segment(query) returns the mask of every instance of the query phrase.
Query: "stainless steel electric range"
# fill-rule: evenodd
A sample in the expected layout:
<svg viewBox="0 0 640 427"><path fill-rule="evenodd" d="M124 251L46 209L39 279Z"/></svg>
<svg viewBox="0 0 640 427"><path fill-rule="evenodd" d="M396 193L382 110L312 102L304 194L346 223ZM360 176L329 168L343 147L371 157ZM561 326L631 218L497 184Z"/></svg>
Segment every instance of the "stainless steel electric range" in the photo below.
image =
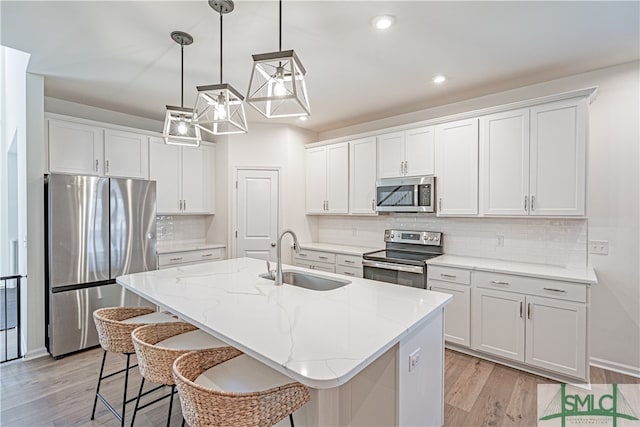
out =
<svg viewBox="0 0 640 427"><path fill-rule="evenodd" d="M436 232L397 230L385 230L384 240L386 249L363 254L363 268L364 278L380 281L426 289L427 283L427 268L426 261L431 258L442 255L442 233Z"/></svg>

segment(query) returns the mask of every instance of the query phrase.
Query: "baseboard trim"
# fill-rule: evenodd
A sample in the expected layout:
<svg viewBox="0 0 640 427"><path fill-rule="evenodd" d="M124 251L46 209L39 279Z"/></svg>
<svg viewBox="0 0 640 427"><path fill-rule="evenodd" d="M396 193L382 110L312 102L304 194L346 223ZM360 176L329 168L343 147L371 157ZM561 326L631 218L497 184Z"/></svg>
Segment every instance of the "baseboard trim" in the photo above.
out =
<svg viewBox="0 0 640 427"><path fill-rule="evenodd" d="M619 373L637 378L640 378L640 367L635 367L593 357L591 357L590 360L591 365Z"/></svg>
<svg viewBox="0 0 640 427"><path fill-rule="evenodd" d="M31 360L35 359L49 356L49 354L46 348L42 347L43 348L34 349L36 350L27 351L23 358L25 360Z"/></svg>

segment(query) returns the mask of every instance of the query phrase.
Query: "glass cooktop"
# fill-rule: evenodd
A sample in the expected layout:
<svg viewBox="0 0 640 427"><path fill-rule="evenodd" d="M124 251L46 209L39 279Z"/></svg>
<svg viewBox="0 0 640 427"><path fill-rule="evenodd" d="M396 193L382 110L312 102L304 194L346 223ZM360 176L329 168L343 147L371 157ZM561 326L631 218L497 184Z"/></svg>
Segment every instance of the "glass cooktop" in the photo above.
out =
<svg viewBox="0 0 640 427"><path fill-rule="evenodd" d="M363 258L368 260L384 262L390 262L402 264L418 265L420 266L424 265L425 261L434 257L440 256L442 254L440 253L417 252L394 249L387 249L363 254Z"/></svg>

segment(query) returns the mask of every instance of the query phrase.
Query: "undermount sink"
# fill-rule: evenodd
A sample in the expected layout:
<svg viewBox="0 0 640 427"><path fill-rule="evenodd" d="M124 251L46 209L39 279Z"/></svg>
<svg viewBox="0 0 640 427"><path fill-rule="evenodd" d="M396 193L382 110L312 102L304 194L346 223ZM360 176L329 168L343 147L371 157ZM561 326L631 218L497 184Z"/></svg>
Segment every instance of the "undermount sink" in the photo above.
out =
<svg viewBox="0 0 640 427"><path fill-rule="evenodd" d="M345 280L336 279L318 275L289 270L283 270L283 282L290 285L301 287L307 289L321 291L326 291L336 289L344 286L352 282ZM259 276L266 279L274 280L274 273L266 273Z"/></svg>

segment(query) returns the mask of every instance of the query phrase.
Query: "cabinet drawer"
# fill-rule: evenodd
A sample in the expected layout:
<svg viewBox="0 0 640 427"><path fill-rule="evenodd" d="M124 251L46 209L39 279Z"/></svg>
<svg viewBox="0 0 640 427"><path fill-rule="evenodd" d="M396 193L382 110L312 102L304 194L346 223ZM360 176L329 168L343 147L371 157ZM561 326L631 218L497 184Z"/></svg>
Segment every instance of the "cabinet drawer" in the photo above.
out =
<svg viewBox="0 0 640 427"><path fill-rule="evenodd" d="M587 298L587 285L577 284L568 282L522 276L478 271L474 271L472 275L472 284L477 287L488 289L498 289L504 291L522 293L558 299L575 301L580 302L586 302Z"/></svg>
<svg viewBox="0 0 640 427"><path fill-rule="evenodd" d="M362 278L363 276L363 269L361 268L353 267L349 267L341 265L337 265L335 269L337 274L341 274L352 277L357 277Z"/></svg>
<svg viewBox="0 0 640 427"><path fill-rule="evenodd" d="M217 248L213 249L209 249L161 254L158 257L158 266L177 265L189 263L205 262L215 260L220 260L224 259L225 252L225 248Z"/></svg>
<svg viewBox="0 0 640 427"><path fill-rule="evenodd" d="M340 254L336 254L336 264L348 267L362 268L362 256L346 255Z"/></svg>
<svg viewBox="0 0 640 427"><path fill-rule="evenodd" d="M336 259L336 255L333 253L316 251L308 250L302 250L298 253L293 252L296 259L308 261L317 261L319 262L335 264Z"/></svg>
<svg viewBox="0 0 640 427"><path fill-rule="evenodd" d="M427 271L428 279L431 279L456 283L460 284L469 285L470 283L470 271L468 270L454 268L435 266L428 266Z"/></svg>
<svg viewBox="0 0 640 427"><path fill-rule="evenodd" d="M336 265L322 262L310 261L297 259L293 262L295 266L309 269L328 272L335 273L335 266Z"/></svg>

